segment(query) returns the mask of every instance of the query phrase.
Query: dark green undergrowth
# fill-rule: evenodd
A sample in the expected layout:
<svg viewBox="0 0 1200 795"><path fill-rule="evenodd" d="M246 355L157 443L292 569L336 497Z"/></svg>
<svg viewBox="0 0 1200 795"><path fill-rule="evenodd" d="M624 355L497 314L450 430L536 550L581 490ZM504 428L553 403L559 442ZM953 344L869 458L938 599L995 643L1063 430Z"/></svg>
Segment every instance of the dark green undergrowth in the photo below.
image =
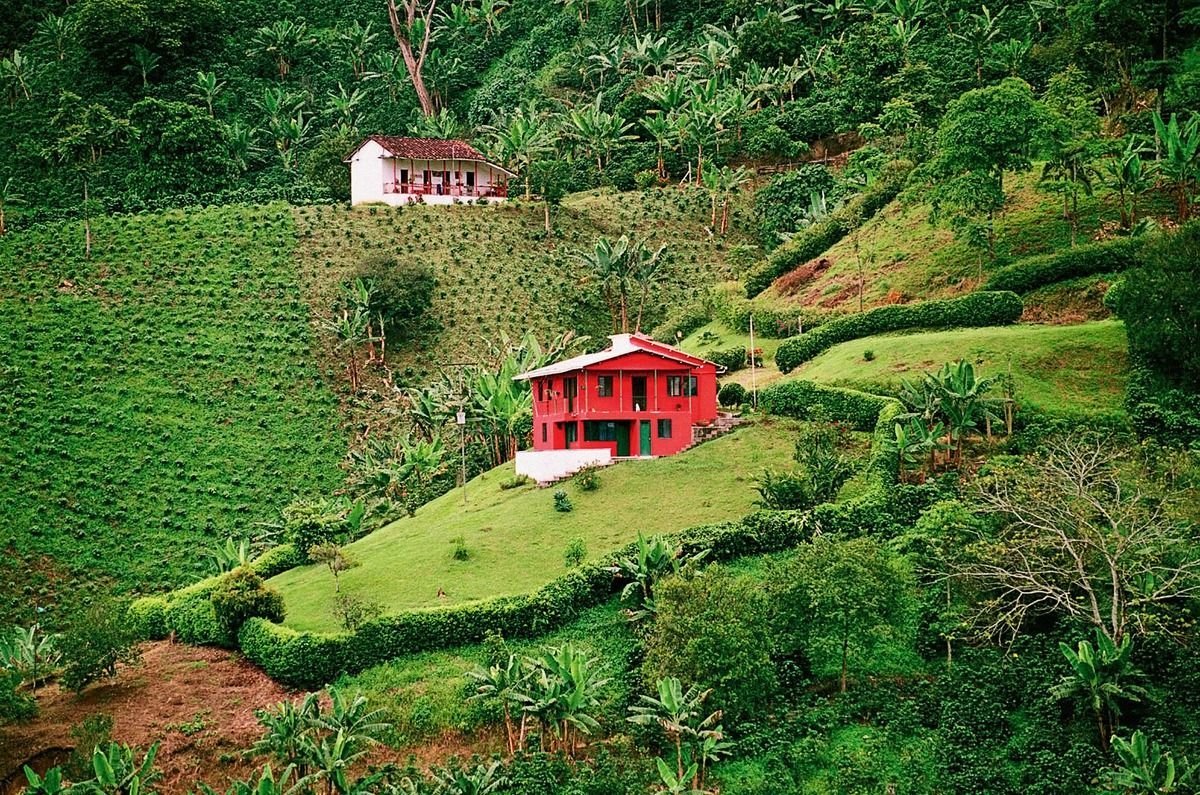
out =
<svg viewBox="0 0 1200 795"><path fill-rule="evenodd" d="M0 518L4 576L0 578L0 621L29 622L39 610L80 601L99 590L121 594L160 590L193 581L213 569L205 550L228 536L259 538L295 493L330 493L342 479L337 465L346 448L334 396L320 376L311 358L310 317L292 267L293 220L287 206L271 205L117 217L94 221L94 256L85 260L81 223L52 224L0 238L0 438Z"/></svg>

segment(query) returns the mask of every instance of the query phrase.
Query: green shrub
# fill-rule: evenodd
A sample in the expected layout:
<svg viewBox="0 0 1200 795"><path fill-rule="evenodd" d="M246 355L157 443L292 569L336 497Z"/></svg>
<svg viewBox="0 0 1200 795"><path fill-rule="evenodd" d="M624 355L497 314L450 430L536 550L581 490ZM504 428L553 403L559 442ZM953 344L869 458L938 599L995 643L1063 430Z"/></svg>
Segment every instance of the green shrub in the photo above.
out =
<svg viewBox="0 0 1200 795"><path fill-rule="evenodd" d="M726 372L733 372L745 368L749 362L746 348L742 346L736 346L731 348L705 353L704 358L725 369Z"/></svg>
<svg viewBox="0 0 1200 795"><path fill-rule="evenodd" d="M115 675L118 663L133 663L141 658L136 645L139 640L125 618L125 610L116 605L99 603L74 618L69 629L60 636L57 646L62 655L62 669L58 678L63 687L79 693L96 680Z"/></svg>
<svg viewBox="0 0 1200 795"><path fill-rule="evenodd" d="M499 484L501 490L509 490L527 485L531 482L529 477L524 475L515 475L502 481Z"/></svg>
<svg viewBox="0 0 1200 795"><path fill-rule="evenodd" d="M370 280L374 285L375 291L371 309L373 313L381 314L388 332L408 336L419 330L432 303L437 282L433 269L426 263L418 259L402 261L392 255L374 255L364 260L354 274L357 277Z"/></svg>
<svg viewBox="0 0 1200 795"><path fill-rule="evenodd" d="M452 556L453 560L462 561L470 560L470 552L467 546L464 536L460 534L451 539L451 543L453 547Z"/></svg>
<svg viewBox="0 0 1200 795"><path fill-rule="evenodd" d="M600 466L590 465L582 468L573 476L572 480L581 490L590 492L598 490L600 486L599 472Z"/></svg>
<svg viewBox="0 0 1200 795"><path fill-rule="evenodd" d="M674 345L679 340L708 323L711 318L711 309L703 302L693 302L673 311L666 319L652 330L650 336L658 340Z"/></svg>
<svg viewBox="0 0 1200 795"><path fill-rule="evenodd" d="M264 552L249 564L252 571L265 579L275 576L283 572L305 564L304 557L293 543L284 543L272 547Z"/></svg>
<svg viewBox="0 0 1200 795"><path fill-rule="evenodd" d="M849 389L826 386L803 380L791 380L775 383L759 392L759 407L770 413L805 420L823 417L831 417L850 426L854 430L875 430L879 414L886 406L899 403L891 399Z"/></svg>
<svg viewBox="0 0 1200 795"><path fill-rule="evenodd" d="M840 197L833 171L826 166L818 164L805 164L794 170L773 175L768 183L755 193L754 207L759 223L759 236L764 246L773 247L778 243L782 233L790 233L800 228L813 194L824 194L831 207Z"/></svg>
<svg viewBox="0 0 1200 795"><path fill-rule="evenodd" d="M977 292L959 298L930 301L909 305L886 306L828 321L817 328L782 344L776 354L776 363L782 372L787 373L837 344L878 334L911 329L935 329L1003 325L1016 322L1024 311L1020 297L1011 292Z"/></svg>
<svg viewBox="0 0 1200 795"><path fill-rule="evenodd" d="M210 598L218 624L227 636L235 637L242 624L251 617L260 617L282 623L284 615L284 603L281 595L267 586L263 578L247 568L241 567L229 573L213 592Z"/></svg>
<svg viewBox="0 0 1200 795"><path fill-rule="evenodd" d="M556 511L565 513L573 510L573 505L566 491L562 489L558 489L553 493L554 507Z"/></svg>
<svg viewBox="0 0 1200 795"><path fill-rule="evenodd" d="M735 382L730 382L722 385L718 393L718 401L722 406L731 407L736 407L741 405L746 401L747 393L746 389L740 384Z"/></svg>
<svg viewBox="0 0 1200 795"><path fill-rule="evenodd" d="M224 647L232 647L232 637L222 628L209 593L170 599L163 619L168 631L173 632L179 641L196 645L212 645Z"/></svg>
<svg viewBox="0 0 1200 795"><path fill-rule="evenodd" d="M317 498L295 500L283 509L285 534L305 561L309 563L308 550L316 546L323 544L344 542L347 529L346 518L349 507L344 500Z"/></svg>
<svg viewBox="0 0 1200 795"><path fill-rule="evenodd" d="M587 554L585 542L582 538L577 537L569 541L564 553L564 564L566 568L571 569L575 568L582 564L586 558Z"/></svg>
<svg viewBox="0 0 1200 795"><path fill-rule="evenodd" d="M802 473L791 471L778 472L767 469L757 479L755 488L760 497L756 504L771 510L796 510L812 507L812 499L807 479Z"/></svg>
<svg viewBox="0 0 1200 795"><path fill-rule="evenodd" d="M36 715L37 709L36 700L29 694L19 689L22 684L22 676L17 671L6 669L0 669L0 727L10 722L29 719Z"/></svg>
<svg viewBox="0 0 1200 795"><path fill-rule="evenodd" d="M1200 392L1200 346L1196 345L1200 332L1200 223L1190 223L1176 232L1161 236L1143 250L1142 265L1126 274L1110 291L1105 301L1125 323L1131 353L1152 368L1170 386L1179 387L1190 392Z"/></svg>
<svg viewBox="0 0 1200 795"><path fill-rule="evenodd" d="M710 567L689 578L669 577L658 584L655 595L657 614L645 642L646 655L643 670L646 682L672 676L703 688L712 688L709 707L724 710L727 720L735 722L752 715L773 700L776 684L771 657L773 638L762 629L769 624L771 611L760 583L748 577L734 575L719 567Z"/></svg>
<svg viewBox="0 0 1200 795"><path fill-rule="evenodd" d="M1141 250L1147 240L1140 238L1122 238L1110 241L1079 245L1051 254L1023 258L994 272L987 280L986 290L1005 290L1021 293L1027 293L1038 288L1073 278L1098 274L1124 271L1139 264Z"/></svg>
<svg viewBox="0 0 1200 795"><path fill-rule="evenodd" d="M771 253L762 265L746 278L746 295L752 298L768 288L774 280L823 253L864 222L872 217L900 193L913 167L912 162L897 160L887 165L873 184L826 218L804 229Z"/></svg>
<svg viewBox="0 0 1200 795"><path fill-rule="evenodd" d="M166 637L167 633L166 617L168 602L166 598L155 596L138 598L132 602L126 612L126 619L131 630L139 640L158 640Z"/></svg>

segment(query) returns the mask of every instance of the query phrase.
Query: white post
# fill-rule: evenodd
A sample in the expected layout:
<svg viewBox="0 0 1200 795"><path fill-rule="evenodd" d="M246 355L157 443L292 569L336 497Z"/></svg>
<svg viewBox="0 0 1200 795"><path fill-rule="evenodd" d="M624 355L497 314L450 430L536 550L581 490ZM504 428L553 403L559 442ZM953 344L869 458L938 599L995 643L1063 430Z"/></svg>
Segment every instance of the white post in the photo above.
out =
<svg viewBox="0 0 1200 795"><path fill-rule="evenodd" d="M750 342L749 355L751 370L751 382L752 408L757 409L756 369L754 337L754 327L753 314L749 314L749 328Z"/></svg>

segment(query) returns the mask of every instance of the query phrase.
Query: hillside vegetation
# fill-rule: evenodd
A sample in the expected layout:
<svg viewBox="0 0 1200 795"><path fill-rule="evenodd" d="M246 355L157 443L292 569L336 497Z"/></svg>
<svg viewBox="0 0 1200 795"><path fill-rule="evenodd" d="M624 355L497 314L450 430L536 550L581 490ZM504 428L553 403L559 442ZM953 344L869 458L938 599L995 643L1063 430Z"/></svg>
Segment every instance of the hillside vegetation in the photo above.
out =
<svg viewBox="0 0 1200 795"><path fill-rule="evenodd" d="M99 589L121 593L182 586L213 570L205 551L230 536L258 539L295 493L330 493L342 480L337 464L346 449L334 397L312 364L310 318L292 263L293 220L287 206L233 207L96 221L94 258L84 260L78 224L56 224L0 240L0 467L5 485L0 491L4 576L0 578L0 621L34 619L35 611L81 601Z"/></svg>
<svg viewBox="0 0 1200 795"><path fill-rule="evenodd" d="M419 509L415 517L401 519L345 547L348 554L363 564L340 575L340 590L377 604L386 612L530 592L563 572L567 543L581 538L588 558L597 558L632 541L639 532L649 535L677 531L693 525L741 517L752 509L756 497L754 478L766 467L792 454L794 422L784 421L756 424L705 444L676 457L620 463L599 472L600 488L587 492L571 481L546 490L530 484L509 488L514 471L510 464L482 474L467 485L465 507L461 490L449 492ZM301 630L337 630L340 624L332 612L335 583L325 566L315 565L287 571L269 581L285 596L286 624ZM575 508L565 513L554 510L553 491L564 488ZM456 546L465 548L465 561L454 557Z"/></svg>
<svg viewBox="0 0 1200 795"><path fill-rule="evenodd" d="M747 238L735 229L728 238L714 237L707 229L707 199L697 191L654 190L641 193L582 192L569 196L556 214L555 233L544 233L541 208L520 202L484 207L302 207L295 210L299 241L297 263L313 294L317 313L327 313L341 285L368 258L381 256L429 265L437 283L423 330L416 339L392 338L390 364L408 383L422 383L452 363L479 362L492 344L506 336L515 340L530 331L542 341L568 330L597 337L611 333L611 322L594 277L577 259L601 234L614 238L626 233L665 248L664 272L648 298L644 328L652 328L671 308L685 304L731 274L730 249Z"/></svg>

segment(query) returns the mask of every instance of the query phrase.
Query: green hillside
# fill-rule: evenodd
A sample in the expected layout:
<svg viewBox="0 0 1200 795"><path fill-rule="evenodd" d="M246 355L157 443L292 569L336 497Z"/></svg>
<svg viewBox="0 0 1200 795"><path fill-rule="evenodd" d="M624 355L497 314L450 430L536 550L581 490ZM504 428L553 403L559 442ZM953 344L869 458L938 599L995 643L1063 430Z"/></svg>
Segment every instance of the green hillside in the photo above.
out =
<svg viewBox="0 0 1200 795"><path fill-rule="evenodd" d="M95 249L91 261L84 259L80 224L56 224L0 239L0 439L2 557L5 576L0 578L0 620L34 618L34 609L80 600L100 589L122 592L158 590L184 584L212 571L204 550L230 535L257 538L294 494L333 491L342 479L337 464L346 450L333 395L312 364L309 314L292 265L293 220L288 207L232 208L115 218L94 221Z"/></svg>
<svg viewBox="0 0 1200 795"><path fill-rule="evenodd" d="M572 539L583 539L589 558L596 558L631 541L640 532L650 535L680 530L692 525L737 518L749 512L757 498L753 479L763 468L779 466L791 456L795 422L761 422L700 446L678 457L622 463L600 471L598 491L583 491L574 483L563 484L575 509L565 514L554 510L553 490L529 485L504 489L514 472L510 464L488 472L468 483L466 507L460 489L447 494L420 508L414 518L401 519L347 546L347 552L363 564L341 575L341 591L380 605L386 611L459 602L531 591L564 571L564 551ZM336 630L339 624L333 615L334 581L326 567L313 565L287 571L269 581L285 595L286 623L298 629ZM469 554L468 560L456 560L453 555L459 538Z"/></svg>
<svg viewBox="0 0 1200 795"><path fill-rule="evenodd" d="M924 371L935 370L945 363L961 358L974 363L977 373L988 376L1009 372L1013 373L1018 401L1022 407L1058 414L1083 415L1121 413L1128 365L1126 336L1122 323L1112 320L1068 326L1029 325L876 336L840 344L805 364L788 376L825 383L871 389L895 390L902 378L912 379Z"/></svg>
<svg viewBox="0 0 1200 795"><path fill-rule="evenodd" d="M979 254L945 224L934 224L930 206L917 194L896 200L863 225L859 233L850 235L821 255L829 264L828 269L804 279L798 271L781 278L757 300L765 307L797 305L844 311L857 310L860 263L863 271L864 307L957 295L976 289L979 284ZM1071 225L1062 217L1062 198L1037 187L1040 166L1032 171L1006 174L1007 202L1003 213L996 219L997 262L1001 264L1016 258L1058 251L1071 245ZM1111 213L1111 198L1102 190L1094 196L1085 196L1080 200L1079 240L1084 241L1097 234L1103 222ZM996 266L984 257L983 274Z"/></svg>
<svg viewBox="0 0 1200 795"><path fill-rule="evenodd" d="M669 311L731 275L730 249L747 238L735 228L727 238L712 237L705 229L708 219L706 197L699 191L655 190L635 193L587 192L570 195L555 215L555 233L545 234L541 207L520 202L482 207L302 207L295 210L299 239L298 264L316 298L316 311L324 311L340 285L365 258L382 255L429 264L437 280L428 330L417 340L392 340L391 364L410 381L419 381L450 362L475 361L504 335L517 339L529 330L544 340L565 330L595 336L611 333L611 320L594 281L577 260L578 254L591 249L601 234L614 238L625 234L666 246L664 276L649 297L644 328L651 328Z"/></svg>

